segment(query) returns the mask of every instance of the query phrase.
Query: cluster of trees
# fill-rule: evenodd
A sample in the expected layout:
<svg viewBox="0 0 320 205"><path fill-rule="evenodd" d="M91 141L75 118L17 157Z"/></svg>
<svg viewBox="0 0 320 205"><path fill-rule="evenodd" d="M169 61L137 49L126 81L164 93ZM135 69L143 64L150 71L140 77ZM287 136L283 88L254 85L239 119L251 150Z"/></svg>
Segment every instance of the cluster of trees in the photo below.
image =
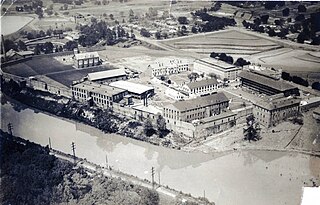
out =
<svg viewBox="0 0 320 205"><path fill-rule="evenodd" d="M240 66L242 67L246 65L250 65L251 64L250 61L247 61L240 57L241 58L238 58L234 63L234 61L233 57L228 55L224 53L220 53L212 52L210 55L211 58L216 58L227 63L237 65L235 66Z"/></svg>
<svg viewBox="0 0 320 205"><path fill-rule="evenodd" d="M105 21L99 21L99 23L96 19L92 19L92 21L91 25L84 25L80 27L80 31L79 44L80 44L85 47L88 46L92 46L99 42L99 40L105 40L106 44L108 45L112 45L125 38L129 38L129 34L120 26L116 26L112 29L110 29L107 25Z"/></svg>
<svg viewBox="0 0 320 205"><path fill-rule="evenodd" d="M169 131L166 126L166 122L163 116L159 114L157 117L156 124L155 126L153 125L151 120L150 119L146 119L143 125L145 135L149 137L153 135L153 134L157 134L161 138L165 136L169 133Z"/></svg>
<svg viewBox="0 0 320 205"><path fill-rule="evenodd" d="M261 139L260 133L261 129L259 123L257 122L256 121L254 116L252 115L251 115L247 117L246 120L247 127L243 129L244 139L249 141L256 141Z"/></svg>
<svg viewBox="0 0 320 205"><path fill-rule="evenodd" d="M210 55L211 58L217 58L222 61L226 62L230 64L233 64L234 61L232 56L227 55L224 53L218 53L212 52Z"/></svg>
<svg viewBox="0 0 320 205"><path fill-rule="evenodd" d="M315 82L313 83L312 84L312 88L316 90L319 90L320 92L320 82Z"/></svg>
<svg viewBox="0 0 320 205"><path fill-rule="evenodd" d="M156 191L142 187L120 179L102 176L96 174L90 175L82 168L74 168L72 163L58 159L54 156L49 154L49 149L22 139L18 139L26 144L24 145L12 140L12 136L0 131L1 153L1 181L2 203L7 204L100 204L159 204L159 196Z"/></svg>
<svg viewBox="0 0 320 205"><path fill-rule="evenodd" d="M144 36L145 37L150 37L151 35L151 34L146 28L142 28L140 31L140 35Z"/></svg>
<svg viewBox="0 0 320 205"><path fill-rule="evenodd" d="M57 52L61 52L63 51L63 47L61 46L56 46L56 47L50 42L46 42L43 44L37 44L34 49L34 54L37 55L42 54L40 53L50 54L48 53L53 53L53 51Z"/></svg>
<svg viewBox="0 0 320 205"><path fill-rule="evenodd" d="M43 37L48 36L56 35L61 34L64 32L61 30L57 30L49 29L46 31L41 30L39 31L34 31L36 30L31 31L27 32L29 31L24 31L20 32L20 34L25 36L28 40L30 40ZM70 30L68 29L66 28L66 30Z"/></svg>
<svg viewBox="0 0 320 205"><path fill-rule="evenodd" d="M201 24L198 29L199 32L207 32L219 30L224 28L227 26L234 26L236 23L234 19L229 18L225 17L221 17L213 16L207 13L207 9L205 8L206 9L201 9L194 12L195 13L191 12L192 15L200 17L202 21L206 21L206 23L205 24Z"/></svg>
<svg viewBox="0 0 320 205"><path fill-rule="evenodd" d="M4 51L7 52L12 49L16 51L22 50L24 50L22 51L27 50L27 48L24 42L20 40L17 42L15 42L9 39L5 39L7 40L4 40L3 45L4 43ZM2 50L1 51L2 53Z"/></svg>
<svg viewBox="0 0 320 205"><path fill-rule="evenodd" d="M284 72L282 72L282 79L286 80L287 81L291 81L297 84L302 85L308 87L309 85L308 81L303 79L303 78L296 76L291 76L290 73Z"/></svg>
<svg viewBox="0 0 320 205"><path fill-rule="evenodd" d="M66 42L66 44L64 45L64 49L69 50L67 51L72 51L76 48L78 48L78 43L75 41L70 41Z"/></svg>

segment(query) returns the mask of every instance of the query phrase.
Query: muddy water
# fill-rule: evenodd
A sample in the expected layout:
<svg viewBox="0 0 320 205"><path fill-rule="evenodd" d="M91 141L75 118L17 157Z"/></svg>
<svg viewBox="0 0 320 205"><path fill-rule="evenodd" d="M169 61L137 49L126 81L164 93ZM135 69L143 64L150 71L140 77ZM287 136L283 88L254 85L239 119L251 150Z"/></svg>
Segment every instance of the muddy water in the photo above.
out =
<svg viewBox="0 0 320 205"><path fill-rule="evenodd" d="M46 146L50 137L53 148L60 150L67 153L71 153L71 141L76 143L76 155L98 164L105 165L107 157L109 165L124 172L151 180L150 170L152 166L156 168L156 182L160 172L160 183L196 196L205 196L218 204L230 205L237 204L241 205L256 204L264 205L277 204L300 204L303 184L311 179L319 178L320 168L320 159L306 155L291 153L256 151L242 151L225 154L214 154L188 153L159 147L113 134L104 134L98 130L82 124L69 121L45 114L26 108L22 109L11 103L1 104L1 128L7 132L7 123L12 122L14 134Z"/></svg>

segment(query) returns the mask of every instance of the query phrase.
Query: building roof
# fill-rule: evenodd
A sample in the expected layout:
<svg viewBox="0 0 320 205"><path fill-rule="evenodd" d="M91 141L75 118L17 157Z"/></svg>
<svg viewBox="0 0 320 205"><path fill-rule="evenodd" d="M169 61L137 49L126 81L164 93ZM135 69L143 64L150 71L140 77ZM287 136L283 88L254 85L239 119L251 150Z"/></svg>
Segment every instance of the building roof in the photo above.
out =
<svg viewBox="0 0 320 205"><path fill-rule="evenodd" d="M87 52L85 53L79 53L75 54L75 59L77 60L89 58L99 57L99 56L98 52Z"/></svg>
<svg viewBox="0 0 320 205"><path fill-rule="evenodd" d="M147 86L142 84L135 83L127 81L117 81L109 84L111 86L127 90L131 93L140 94L141 94L148 91L153 90L155 89L152 87Z"/></svg>
<svg viewBox="0 0 320 205"><path fill-rule="evenodd" d="M179 66L177 65L190 64L192 61L190 59L184 58L179 58L171 56L167 56L169 57L165 57L159 58L154 62L150 64L150 67L155 68L172 67Z"/></svg>
<svg viewBox="0 0 320 205"><path fill-rule="evenodd" d="M115 95L126 91L126 90L110 86L103 84L96 83L94 82L85 81L83 82L78 84L72 85L72 87L86 90L88 91L97 93L112 96L110 95Z"/></svg>
<svg viewBox="0 0 320 205"><path fill-rule="evenodd" d="M233 116L234 116L237 114L231 111L227 111L225 112L221 112L220 114L205 118L201 119L200 118L200 122L205 124L206 123L212 122L218 120L226 118Z"/></svg>
<svg viewBox="0 0 320 205"><path fill-rule="evenodd" d="M34 52L32 51L21 51L16 53L20 54L18 55L25 56L30 55L34 55Z"/></svg>
<svg viewBox="0 0 320 205"><path fill-rule="evenodd" d="M268 99L266 99L260 100L253 104L268 110L271 111L276 109L283 108L288 106L295 105L299 106L300 104L301 99L300 98L292 97L293 96L286 97L278 95L272 95L274 96L269 96Z"/></svg>
<svg viewBox="0 0 320 205"><path fill-rule="evenodd" d="M197 60L198 63L205 64L208 66L215 68L222 69L220 70L225 70L234 69L238 67L235 66L233 65L217 59L213 58L209 57L211 58L205 58ZM240 68L238 68L238 69L242 69Z"/></svg>
<svg viewBox="0 0 320 205"><path fill-rule="evenodd" d="M266 76L259 75L259 74L247 71L243 71L238 74L238 76L241 78L248 79L248 80L256 82L280 91L284 91L296 88L290 84L285 82L284 80L277 80L273 78L270 78Z"/></svg>
<svg viewBox="0 0 320 205"><path fill-rule="evenodd" d="M104 79L112 78L121 76L125 76L126 74L125 70L123 69L115 69L111 70L104 71L89 73L88 75L88 79L91 81L99 80Z"/></svg>
<svg viewBox="0 0 320 205"><path fill-rule="evenodd" d="M210 78L212 79L208 79L197 81L191 82L186 85L191 89L198 88L211 85L215 85L218 84L217 80L214 78Z"/></svg>
<svg viewBox="0 0 320 205"><path fill-rule="evenodd" d="M220 92L218 93L216 93L209 95L201 97L198 97L190 100L182 101L178 101L174 103L167 106L172 106L177 109L181 111L185 111L208 106L213 105L224 102L228 102L229 100L224 93Z"/></svg>

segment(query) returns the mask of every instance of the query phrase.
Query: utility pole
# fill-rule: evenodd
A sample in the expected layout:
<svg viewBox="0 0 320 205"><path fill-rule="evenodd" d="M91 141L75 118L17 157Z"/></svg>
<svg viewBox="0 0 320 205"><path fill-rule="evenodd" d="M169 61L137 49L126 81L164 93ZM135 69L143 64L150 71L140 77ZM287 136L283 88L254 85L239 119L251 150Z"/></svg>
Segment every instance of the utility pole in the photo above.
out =
<svg viewBox="0 0 320 205"><path fill-rule="evenodd" d="M49 149L53 148L52 147L51 144L51 140L49 136Z"/></svg>
<svg viewBox="0 0 320 205"><path fill-rule="evenodd" d="M75 164L76 162L75 149L75 144L73 141L71 144L73 153L74 161Z"/></svg>
<svg viewBox="0 0 320 205"><path fill-rule="evenodd" d="M8 131L10 135L13 135L13 127L11 123L8 123L7 127L8 125Z"/></svg>
<svg viewBox="0 0 320 205"><path fill-rule="evenodd" d="M107 169L109 169L108 160L107 153L106 155L106 163Z"/></svg>
<svg viewBox="0 0 320 205"><path fill-rule="evenodd" d="M161 185L160 180L160 170L158 174L159 182L159 187Z"/></svg>
<svg viewBox="0 0 320 205"><path fill-rule="evenodd" d="M152 178L152 187L154 190L154 173L155 175L154 171L154 167L153 166L151 170Z"/></svg>

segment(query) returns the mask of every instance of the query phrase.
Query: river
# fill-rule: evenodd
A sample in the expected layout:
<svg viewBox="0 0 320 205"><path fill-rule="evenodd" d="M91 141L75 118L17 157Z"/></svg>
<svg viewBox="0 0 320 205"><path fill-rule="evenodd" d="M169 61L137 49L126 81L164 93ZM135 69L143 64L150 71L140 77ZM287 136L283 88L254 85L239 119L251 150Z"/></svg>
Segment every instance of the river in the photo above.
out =
<svg viewBox="0 0 320 205"><path fill-rule="evenodd" d="M13 134L43 145L47 145L50 137L53 148L71 154L71 142L75 142L76 148L76 155L98 164L105 165L107 155L108 162L113 168L142 178L151 179L150 171L152 166L156 168L156 182L160 173L160 182L173 188L197 196L205 196L216 204L231 205L235 204L242 205L255 205L286 204L295 205L300 203L304 182L319 178L320 168L320 158L301 154L270 151L240 151L222 154L189 153L157 146L112 134L105 134L94 128L78 123L35 111L26 107L22 108L10 102L5 102L1 107L1 128L7 132L7 125L10 121L13 126Z"/></svg>

